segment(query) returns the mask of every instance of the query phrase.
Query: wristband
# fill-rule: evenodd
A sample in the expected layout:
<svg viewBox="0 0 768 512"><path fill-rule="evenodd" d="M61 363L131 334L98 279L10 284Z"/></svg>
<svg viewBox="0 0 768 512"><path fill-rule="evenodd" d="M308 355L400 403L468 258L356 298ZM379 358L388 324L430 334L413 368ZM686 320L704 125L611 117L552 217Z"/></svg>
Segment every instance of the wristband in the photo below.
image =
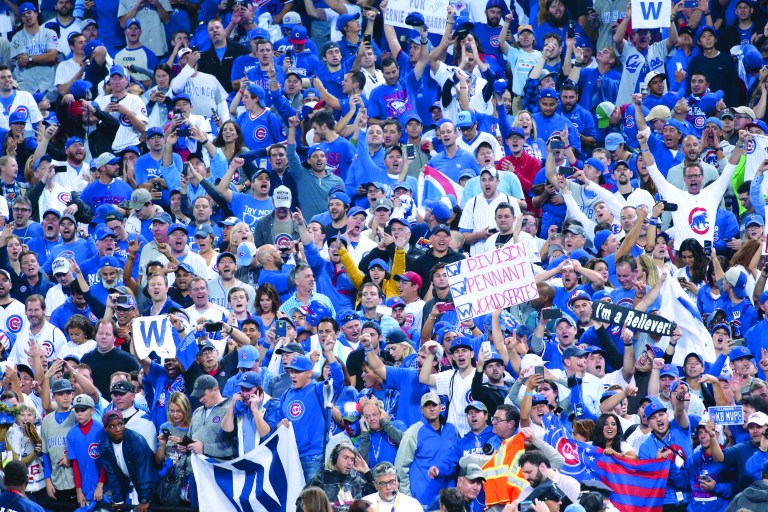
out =
<svg viewBox="0 0 768 512"><path fill-rule="evenodd" d="M525 397L532 397L533 395L533 393L529 391L526 391L524 394Z"/></svg>
<svg viewBox="0 0 768 512"><path fill-rule="evenodd" d="M644 149L641 148L640 151L642 153L649 152L649 149L648 148Z"/></svg>

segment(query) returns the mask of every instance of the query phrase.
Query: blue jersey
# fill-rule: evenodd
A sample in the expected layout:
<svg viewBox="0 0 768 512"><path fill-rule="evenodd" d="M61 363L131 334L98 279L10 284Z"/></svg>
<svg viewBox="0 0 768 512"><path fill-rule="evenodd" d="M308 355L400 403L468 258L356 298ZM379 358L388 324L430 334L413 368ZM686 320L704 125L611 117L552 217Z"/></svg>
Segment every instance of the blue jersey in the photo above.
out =
<svg viewBox="0 0 768 512"><path fill-rule="evenodd" d="M135 178L137 183L145 183L151 179L158 178L164 179L168 189L163 189L161 203L168 206L170 205L170 191L175 190L181 190L180 175L183 169L183 162L179 154L173 152L172 157L173 163L167 167L162 164L162 157L157 161L150 153L147 153L136 160L134 167Z"/></svg>
<svg viewBox="0 0 768 512"><path fill-rule="evenodd" d="M661 440L653 433L641 444L639 452L639 458L644 460L656 458L658 450L665 447L669 448L676 455L670 455L670 458L674 457L675 461L671 464L664 501L665 505L681 504L690 500L691 496L687 470L684 465L680 467L678 463L682 460L684 462L691 458L693 453L690 430L690 426L686 429L681 428L675 420L671 420L667 434ZM677 499L681 495L683 499Z"/></svg>
<svg viewBox="0 0 768 512"><path fill-rule="evenodd" d="M13 228L13 234L19 237L22 244L28 244L32 240L38 238L43 238L44 233L41 224L31 221L27 227L23 228Z"/></svg>
<svg viewBox="0 0 768 512"><path fill-rule="evenodd" d="M325 152L327 160L327 170L344 180L346 179L348 168L357 156L357 152L352 144L347 140L341 137L337 137L335 141L331 142L321 142L320 146Z"/></svg>
<svg viewBox="0 0 768 512"><path fill-rule="evenodd" d="M144 236L140 234L128 233L128 238L124 241L117 241L114 256L124 260L128 257L128 242L136 239L142 244L137 255L137 260L140 260L141 250L149 242ZM132 276L134 279L138 279L139 265L134 265Z"/></svg>
<svg viewBox="0 0 768 512"><path fill-rule="evenodd" d="M99 206L106 204L111 205L117 205L122 202L130 200L133 191L132 187L123 181L119 180L114 180L111 184L105 185L99 181L93 182L86 186L82 192L80 197L83 202L94 210ZM145 181L136 181L142 183Z"/></svg>
<svg viewBox="0 0 768 512"><path fill-rule="evenodd" d="M237 118L237 124L240 126L246 146L251 150L264 150L272 144L283 141L287 135L281 122L278 116L272 113L268 110L264 110L261 114L255 116L250 112L245 112Z"/></svg>
<svg viewBox="0 0 768 512"><path fill-rule="evenodd" d="M255 57L250 54L242 55L236 58L233 63L231 73L231 82L234 82L248 76L249 71L254 68L259 68L259 61L258 57ZM266 90L267 90L266 86L262 83L257 84L261 86Z"/></svg>
<svg viewBox="0 0 768 512"><path fill-rule="evenodd" d="M76 239L71 243L59 245L53 248L49 257L45 264L41 266L41 270L48 274L52 271L51 266L53 261L58 257L63 257L72 260L82 262L86 261L97 254L97 251L92 236L87 239Z"/></svg>
<svg viewBox="0 0 768 512"><path fill-rule="evenodd" d="M294 53L289 71L294 72L303 78L309 78L318 74L322 70L323 66L320 60L316 55L305 48L302 52ZM278 65L274 66L277 68L282 68L287 54L285 54L278 59Z"/></svg>
<svg viewBox="0 0 768 512"><path fill-rule="evenodd" d="M343 65L336 71L330 71L327 67L323 67L318 74L318 78L320 78L329 93L338 98L346 96L343 91L342 86L342 82L347 71L347 65Z"/></svg>
<svg viewBox="0 0 768 512"><path fill-rule="evenodd" d="M98 483L98 479L102 469L102 460L99 448L99 444L104 434L104 429L101 423L91 420L90 426L82 427L77 423L67 434L68 456L69 460L77 460L81 478L82 490L87 500L94 500L93 495Z"/></svg>
<svg viewBox="0 0 768 512"><path fill-rule="evenodd" d="M35 252L38 256L38 262L41 266L47 261L54 247L58 246L62 243L61 236L55 241L49 241L41 236L28 241L27 245L30 251Z"/></svg>
<svg viewBox="0 0 768 512"><path fill-rule="evenodd" d="M230 207L233 213L233 215L241 219L249 226L252 231L255 231L256 225L259 219L271 213L274 209L272 199L268 198L261 200L256 199L253 195L236 192L232 192L232 201Z"/></svg>
<svg viewBox="0 0 768 512"><path fill-rule="evenodd" d="M423 384L419 380L419 374L417 370L410 368L404 368L386 367L386 379L383 384L385 388L398 390L400 393L400 399L398 406L397 419L405 423L407 427L419 422L423 418L420 408L420 399L424 393L429 392L429 387Z"/></svg>
<svg viewBox="0 0 768 512"><path fill-rule="evenodd" d="M732 327L733 333L733 338L741 338L751 327L757 323L757 312L748 297L737 304L727 303L726 310L727 318Z"/></svg>
<svg viewBox="0 0 768 512"><path fill-rule="evenodd" d="M1 509L7 512L45 512L45 509L27 497L20 496L16 493L9 491L5 491L0 494L0 509Z"/></svg>
<svg viewBox="0 0 768 512"><path fill-rule="evenodd" d="M392 118L397 118L403 127L407 122L407 117L416 111L415 103L415 91L418 87L418 81L413 70L407 74L405 78L400 78L396 84L392 86L385 84L378 86L371 92L368 103L369 117L381 120Z"/></svg>
<svg viewBox="0 0 768 512"><path fill-rule="evenodd" d="M145 378L145 387L151 387L152 391L152 403L148 403L151 411L150 416L158 431L162 424L168 421L167 414L167 406L169 398L173 392L179 392L186 393L185 383L183 375L179 375L173 380L169 379L164 367L152 361L149 373Z"/></svg>
<svg viewBox="0 0 768 512"><path fill-rule="evenodd" d="M243 67L245 76L248 78L249 83L253 83L262 87L265 91L269 91L269 83L270 79L267 71L262 71L257 61L253 64L249 66L248 61L244 61L239 64ZM284 83L285 75L282 66L280 67L275 67L276 74L276 78L279 83ZM242 59L249 56L242 56L237 58L233 66L232 75L233 80L242 78L242 75L236 76L236 71L235 67L238 66L238 60ZM270 94L266 94L262 100L268 109L272 104L272 98ZM313 41L308 40L308 44Z"/></svg>

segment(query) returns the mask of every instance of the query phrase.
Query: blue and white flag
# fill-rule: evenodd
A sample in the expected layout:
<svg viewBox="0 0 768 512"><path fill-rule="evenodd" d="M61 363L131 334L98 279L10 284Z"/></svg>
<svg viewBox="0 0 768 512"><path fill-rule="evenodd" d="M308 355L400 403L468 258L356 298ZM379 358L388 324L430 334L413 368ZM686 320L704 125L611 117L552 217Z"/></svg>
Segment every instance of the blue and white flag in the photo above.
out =
<svg viewBox="0 0 768 512"><path fill-rule="evenodd" d="M139 359L146 359L153 351L161 358L176 358L176 344L174 340L174 330L167 315L160 315L158 316L148 316L138 317L133 320L132 327L132 332L136 354Z"/></svg>
<svg viewBox="0 0 768 512"><path fill-rule="evenodd" d="M193 453L192 464L200 503L208 510L219 512L294 512L299 495L305 484L294 433L292 429L281 426L276 432L256 448L237 459L221 462Z"/></svg>
<svg viewBox="0 0 768 512"><path fill-rule="evenodd" d="M683 290L678 281L668 277L662 284L660 293L661 301L661 306L658 314L669 320L673 320L682 331L682 337L678 342L673 359L673 364L683 366L685 354L694 353L700 354L706 362L713 363L716 358L712 337L704 326L696 305ZM666 348L666 344L661 343L660 348Z"/></svg>

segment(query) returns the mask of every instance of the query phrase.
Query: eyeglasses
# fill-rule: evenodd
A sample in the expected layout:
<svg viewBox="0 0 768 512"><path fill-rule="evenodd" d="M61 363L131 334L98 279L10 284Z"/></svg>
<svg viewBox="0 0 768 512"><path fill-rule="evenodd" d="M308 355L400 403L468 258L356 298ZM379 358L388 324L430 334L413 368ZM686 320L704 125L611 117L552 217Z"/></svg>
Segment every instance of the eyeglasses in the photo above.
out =
<svg viewBox="0 0 768 512"><path fill-rule="evenodd" d="M508 422L511 420L508 420L497 417L496 418L495 416L491 418L491 423L494 424L504 422Z"/></svg>
<svg viewBox="0 0 768 512"><path fill-rule="evenodd" d="M693 175L688 175L683 178L685 179L694 179L701 178L704 176L701 174L697 174Z"/></svg>
<svg viewBox="0 0 768 512"><path fill-rule="evenodd" d="M394 487L398 485L398 483L397 479L391 479L393 480L384 481L380 481L376 482L376 486L381 488Z"/></svg>
<svg viewBox="0 0 768 512"><path fill-rule="evenodd" d="M13 207L12 210L18 212L30 212L32 211L31 208L25 208L17 207Z"/></svg>

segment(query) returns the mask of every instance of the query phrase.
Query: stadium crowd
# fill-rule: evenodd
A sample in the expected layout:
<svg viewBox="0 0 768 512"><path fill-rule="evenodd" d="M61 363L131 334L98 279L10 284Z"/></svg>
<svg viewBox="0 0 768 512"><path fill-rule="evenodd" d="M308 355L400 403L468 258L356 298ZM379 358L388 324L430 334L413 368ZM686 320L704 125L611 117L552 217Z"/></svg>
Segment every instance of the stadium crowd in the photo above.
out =
<svg viewBox="0 0 768 512"><path fill-rule="evenodd" d="M1 362L0 433L5 486L0 507L17 512L131 507L144 512L156 505L199 507L202 476L193 471L193 453L222 462L248 454L284 426L294 433L305 486L297 505L302 511L630 511L768 511L768 302L765 221L768 161L749 160L768 146L768 2L748 0L682 0L661 29L635 29L629 0L451 1L442 13L412 12L395 0L43 0L34 3L4 0L0 15L0 343ZM515 244L532 266L536 298L467 319L454 305L451 264ZM576 445L637 468L668 460L656 501L639 487L612 484L590 457L579 458ZM600 302L675 322L666 336L592 318ZM166 317L171 332L154 341L175 344L176 358L146 352L153 336L133 322L144 317ZM741 406L740 420L724 426L712 407Z"/></svg>

